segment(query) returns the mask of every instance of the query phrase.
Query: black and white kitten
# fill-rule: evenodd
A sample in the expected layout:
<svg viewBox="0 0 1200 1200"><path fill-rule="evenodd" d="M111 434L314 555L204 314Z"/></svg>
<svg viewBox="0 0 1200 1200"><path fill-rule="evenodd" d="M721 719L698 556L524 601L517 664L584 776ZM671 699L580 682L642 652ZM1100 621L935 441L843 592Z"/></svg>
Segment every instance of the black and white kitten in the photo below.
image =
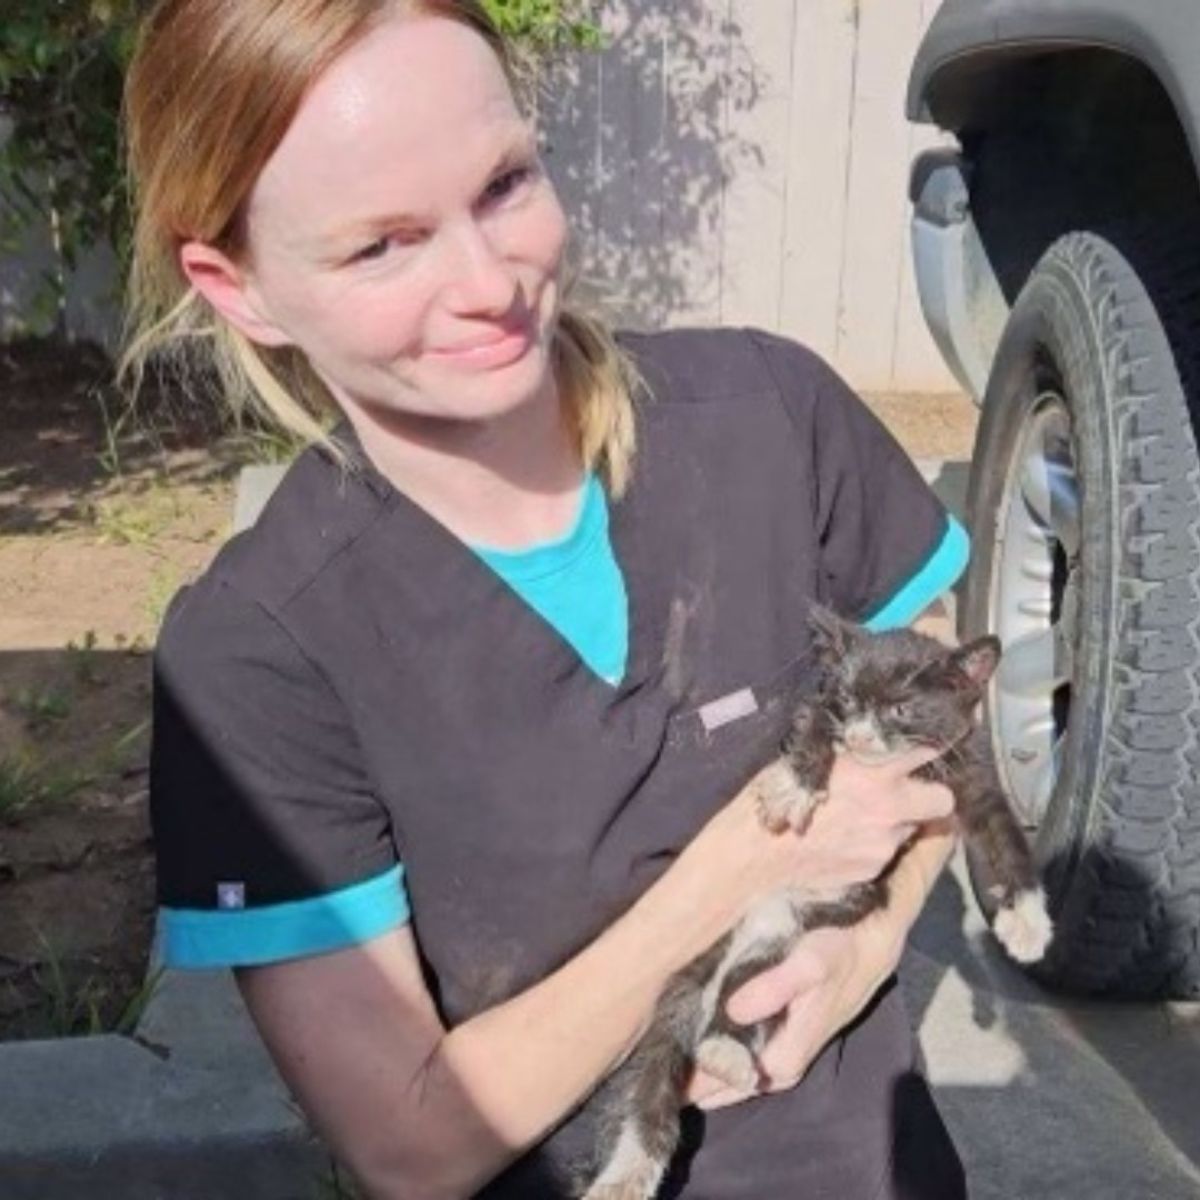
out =
<svg viewBox="0 0 1200 1200"><path fill-rule="evenodd" d="M803 830L815 806L822 803L837 750L874 763L920 746L937 747L943 755L914 774L944 783L952 790L962 835L985 875L985 889L996 905L991 929L1013 958L1026 963L1042 958L1053 932L1028 844L1001 790L986 733L973 716L1000 658L1000 641L986 636L954 650L908 628L875 635L824 610L814 610L812 624L821 669L816 693L798 706L781 757L755 780L760 817L772 831ZM804 932L822 926L850 926L887 902L889 867L874 881L835 890L786 889L756 906L731 933L669 981L657 1005L652 1024L631 1055L604 1087L600 1169L590 1172L583 1200L651 1200L658 1189L678 1142L680 1109L694 1065L740 1088L751 1090L759 1080L757 1055L781 1018L740 1026L725 1016L725 1002L742 983L781 961Z"/></svg>

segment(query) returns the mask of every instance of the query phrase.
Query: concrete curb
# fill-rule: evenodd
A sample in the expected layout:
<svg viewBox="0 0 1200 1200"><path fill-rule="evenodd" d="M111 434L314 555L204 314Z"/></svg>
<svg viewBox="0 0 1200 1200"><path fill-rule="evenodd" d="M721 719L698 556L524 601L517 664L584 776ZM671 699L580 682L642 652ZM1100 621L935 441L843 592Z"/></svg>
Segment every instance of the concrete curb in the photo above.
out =
<svg viewBox="0 0 1200 1200"><path fill-rule="evenodd" d="M134 1038L106 1036L0 1045L0 1197L10 1200L182 1200L215 1200L231 1197L271 1200L314 1200L329 1159L310 1134L263 1050L228 972L165 972Z"/></svg>

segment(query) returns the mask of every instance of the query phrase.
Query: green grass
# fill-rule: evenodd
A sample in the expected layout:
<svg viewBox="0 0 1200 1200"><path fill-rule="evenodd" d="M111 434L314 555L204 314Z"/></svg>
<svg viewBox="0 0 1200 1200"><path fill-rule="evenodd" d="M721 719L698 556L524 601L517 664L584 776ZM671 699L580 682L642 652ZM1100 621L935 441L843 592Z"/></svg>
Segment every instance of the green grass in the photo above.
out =
<svg viewBox="0 0 1200 1200"><path fill-rule="evenodd" d="M156 635L167 607L184 580L181 571L169 563L164 562L157 565L153 570L148 581L146 595L143 602L143 611Z"/></svg>
<svg viewBox="0 0 1200 1200"><path fill-rule="evenodd" d="M150 719L146 718L136 724L99 750L94 757L87 774L94 778L100 778L118 775L129 765L132 757L131 751L150 729Z"/></svg>
<svg viewBox="0 0 1200 1200"><path fill-rule="evenodd" d="M162 537L185 514L178 491L163 479L157 479L142 491L122 493L100 499L89 506L88 517L101 543L120 546L147 547Z"/></svg>
<svg viewBox="0 0 1200 1200"><path fill-rule="evenodd" d="M38 935L46 956L34 971L34 983L43 1000L40 1007L45 1014L51 1036L58 1037L88 1036L107 1033L131 1036L161 983L163 972L161 966L150 973L137 991L112 1017L106 1017L105 1011L110 1008L110 995L102 984L90 975L79 978L69 971L60 953L43 935Z"/></svg>
<svg viewBox="0 0 1200 1200"><path fill-rule="evenodd" d="M0 824L11 824L21 819L35 809L59 803L94 779L92 772L76 770L66 771L50 771L30 752L15 752L0 759Z"/></svg>
<svg viewBox="0 0 1200 1200"><path fill-rule="evenodd" d="M102 682L103 677L99 667L101 656L98 646L98 638L95 630L89 629L84 634L80 642L71 641L66 645L67 658L75 681L81 684L96 685Z"/></svg>
<svg viewBox="0 0 1200 1200"><path fill-rule="evenodd" d="M121 453L121 440L133 416L133 408L125 404L115 417L111 414L105 399L105 388L96 388L93 394L100 410L104 441L103 447L96 455L97 461L105 474L112 478L119 478L124 475Z"/></svg>
<svg viewBox="0 0 1200 1200"><path fill-rule="evenodd" d="M26 755L12 754L0 759L0 823L10 823L18 819L37 803L40 797L40 785L32 759Z"/></svg>
<svg viewBox="0 0 1200 1200"><path fill-rule="evenodd" d="M230 443L237 461L244 465L279 465L291 462L305 448L305 441L286 430L261 426L247 420L242 426L230 435Z"/></svg>
<svg viewBox="0 0 1200 1200"><path fill-rule="evenodd" d="M71 696L64 690L56 687L32 688L27 687L19 689L7 697L7 705L22 718L31 729L38 730L53 722L61 721L70 715L72 704Z"/></svg>

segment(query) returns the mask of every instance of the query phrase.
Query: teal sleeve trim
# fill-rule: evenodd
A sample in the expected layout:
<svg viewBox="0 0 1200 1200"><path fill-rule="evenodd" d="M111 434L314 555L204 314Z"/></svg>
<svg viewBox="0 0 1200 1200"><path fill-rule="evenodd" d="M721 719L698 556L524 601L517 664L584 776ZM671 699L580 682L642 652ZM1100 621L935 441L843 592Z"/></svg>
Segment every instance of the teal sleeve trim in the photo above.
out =
<svg viewBox="0 0 1200 1200"><path fill-rule="evenodd" d="M255 908L202 910L166 908L161 909L164 962L170 968L208 968L263 964L327 952L368 941L409 921L410 909L400 864L377 877L319 896Z"/></svg>
<svg viewBox="0 0 1200 1200"><path fill-rule="evenodd" d="M948 526L937 548L917 573L877 611L863 623L871 631L878 632L907 626L931 603L955 584L965 569L970 555L970 540L965 528L952 516L948 516Z"/></svg>

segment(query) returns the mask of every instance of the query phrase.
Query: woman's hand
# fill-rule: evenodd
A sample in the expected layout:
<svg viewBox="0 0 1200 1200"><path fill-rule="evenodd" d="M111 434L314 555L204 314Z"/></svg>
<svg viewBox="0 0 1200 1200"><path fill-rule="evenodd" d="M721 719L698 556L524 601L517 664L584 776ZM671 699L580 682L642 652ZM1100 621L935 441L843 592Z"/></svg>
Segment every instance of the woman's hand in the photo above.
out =
<svg viewBox="0 0 1200 1200"><path fill-rule="evenodd" d="M909 777L911 773L937 757L936 750L923 748L868 766L843 753L837 756L827 787L828 798L816 806L803 833L768 833L758 813L757 785L779 766L772 764L717 813L682 856L696 864L709 893L726 894L734 906L734 921L756 900L787 886L835 890L876 878L922 825L951 816L954 798L945 786Z"/></svg>
<svg viewBox="0 0 1200 1200"><path fill-rule="evenodd" d="M809 824L799 836L798 853L803 857L802 872L796 882L811 889L840 888L876 878L924 824L949 818L954 810L953 795L945 785L911 777L913 772L940 756L938 749L921 747L876 763L863 763L847 753L837 753L827 786L828 798L814 808Z"/></svg>
<svg viewBox="0 0 1200 1200"><path fill-rule="evenodd" d="M735 1021L747 1025L785 1011L784 1023L775 1031L760 1057L763 1079L756 1094L784 1090L795 1085L826 1044L858 1016L897 967L909 930L954 846L954 836L949 822L934 822L924 830L893 872L889 905L852 927L819 929L805 935L782 963L748 982L730 997L726 1010ZM708 1110L742 1101L748 1095L698 1071L689 1090L689 1100Z"/></svg>
<svg viewBox="0 0 1200 1200"><path fill-rule="evenodd" d="M740 1023L752 1023L784 1009L786 1016L758 1058L763 1078L754 1095L793 1088L827 1043L856 1018L897 966L904 943L877 913L855 927L817 929L806 935L782 964L741 988L727 1004L728 1013ZM741 1101L750 1095L698 1071L689 1095L703 1109L719 1108Z"/></svg>

